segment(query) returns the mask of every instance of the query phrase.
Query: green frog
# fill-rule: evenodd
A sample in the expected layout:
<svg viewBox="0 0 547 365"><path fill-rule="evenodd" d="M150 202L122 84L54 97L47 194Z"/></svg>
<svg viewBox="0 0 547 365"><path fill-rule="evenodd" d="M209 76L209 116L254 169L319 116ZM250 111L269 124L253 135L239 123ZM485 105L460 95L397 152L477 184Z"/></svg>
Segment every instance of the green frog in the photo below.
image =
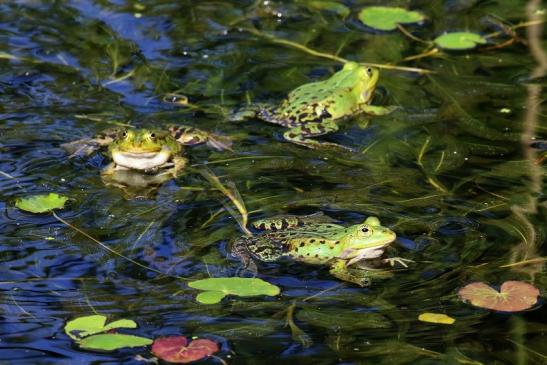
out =
<svg viewBox="0 0 547 365"><path fill-rule="evenodd" d="M362 260L379 258L383 254L386 247L396 239L396 234L382 225L377 217L369 217L362 223L347 227L337 224L328 216L320 213L314 215L302 216L280 216L254 222L253 227L267 231L255 236L247 236L239 238L232 246L232 254L241 260L245 268L256 271L256 265L252 259L268 262L272 262L284 257L289 257L296 261L314 265L329 265L331 274L339 279L363 286L370 285L369 271L373 268L363 266L358 269L349 267ZM400 258L389 258L381 261L388 262L393 266L397 262L406 267L409 260Z"/></svg>
<svg viewBox="0 0 547 365"><path fill-rule="evenodd" d="M288 141L311 148L330 147L349 149L338 144L310 139L310 137L315 137L338 131L338 122L363 112L372 115L386 115L396 108L370 105L379 77L379 69L361 65L355 62L347 62L342 69L326 80L305 84L291 91L285 100L278 106L257 105L234 115L232 120L241 120L256 117L264 121L290 128L283 136Z"/></svg>
<svg viewBox="0 0 547 365"><path fill-rule="evenodd" d="M218 150L230 149L231 143L229 138L221 136L188 126L182 125L178 126L171 126L164 130L156 129L109 129L91 138L86 138L61 145L73 156L78 155L88 155L101 148L108 148L108 154L112 162L101 171L101 175L106 184L120 187L133 186L142 187L150 185L158 185L172 178L179 176L189 161L183 155L184 146L205 143L209 146Z"/></svg>

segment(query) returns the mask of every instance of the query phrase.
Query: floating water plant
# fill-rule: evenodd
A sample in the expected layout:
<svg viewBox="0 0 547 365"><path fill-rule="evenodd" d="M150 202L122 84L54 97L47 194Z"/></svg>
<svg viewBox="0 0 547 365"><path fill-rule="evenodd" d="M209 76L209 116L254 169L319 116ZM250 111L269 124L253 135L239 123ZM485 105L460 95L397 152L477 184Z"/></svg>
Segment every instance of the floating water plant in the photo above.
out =
<svg viewBox="0 0 547 365"><path fill-rule="evenodd" d="M502 284L499 291L482 282L473 282L460 289L458 292L460 299L478 307L499 311L511 312L522 311L530 308L537 303L540 293L538 289L532 285L521 281L507 281Z"/></svg>
<svg viewBox="0 0 547 365"><path fill-rule="evenodd" d="M111 351L127 347L136 347L145 346L151 344L152 340L147 338L131 335L116 333L104 333L122 328L137 328L136 322L128 319L122 319L106 324L107 317L103 315L91 315L76 318L68 322L64 327L65 333L75 341L82 348L93 350Z"/></svg>
<svg viewBox="0 0 547 365"><path fill-rule="evenodd" d="M33 213L46 213L51 211L55 209L59 209L63 208L68 198L64 196L60 195L56 193L50 193L46 195L37 195L24 198L20 198L16 200L15 206L20 209L26 211Z"/></svg>
<svg viewBox="0 0 547 365"><path fill-rule="evenodd" d="M475 48L479 44L485 44L487 40L478 34L467 32L455 32L443 34L433 40L440 47L445 49L454 50L462 50Z"/></svg>
<svg viewBox="0 0 547 365"><path fill-rule="evenodd" d="M454 323L455 323L455 319L445 314L436 313L424 312L426 313L421 313L417 319L423 322L442 324L446 324L450 325Z"/></svg>
<svg viewBox="0 0 547 365"><path fill-rule="evenodd" d="M207 339L196 339L190 342L183 336L171 336L156 338L152 346L152 353L161 359L171 363L187 363L203 359L208 357L219 351L219 347L214 341Z"/></svg>
<svg viewBox="0 0 547 365"><path fill-rule="evenodd" d="M398 7L370 6L372 7L367 7L361 10L358 16L362 23L372 28L385 31L395 30L399 24L406 24L422 22L425 18L422 13L415 11L410 11L406 9Z"/></svg>
<svg viewBox="0 0 547 365"><path fill-rule="evenodd" d="M205 291L199 294L196 298L197 301L204 304L212 304L219 303L226 295L234 295L244 297L257 296L262 295L275 296L280 293L279 287L257 278L222 277L224 278L211 278L200 280L190 282L188 285L192 288L203 290Z"/></svg>

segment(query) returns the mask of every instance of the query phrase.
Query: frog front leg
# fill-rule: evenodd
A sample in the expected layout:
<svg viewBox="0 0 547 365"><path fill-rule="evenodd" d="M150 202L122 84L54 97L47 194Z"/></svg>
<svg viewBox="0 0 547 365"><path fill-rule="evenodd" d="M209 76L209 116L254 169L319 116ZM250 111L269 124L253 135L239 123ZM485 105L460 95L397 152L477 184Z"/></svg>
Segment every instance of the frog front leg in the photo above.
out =
<svg viewBox="0 0 547 365"><path fill-rule="evenodd" d="M117 168L117 165L113 162L111 162L101 170L101 176L103 177L107 177L113 175Z"/></svg>
<svg viewBox="0 0 547 365"><path fill-rule="evenodd" d="M177 156L173 158L173 177L175 178L179 176L186 166L188 162L188 159L180 156Z"/></svg>
<svg viewBox="0 0 547 365"><path fill-rule="evenodd" d="M179 125L169 127L169 131L173 137L177 140L177 142L183 145L195 145L205 143L210 147L219 150L231 150L232 140L228 137L207 132L190 126Z"/></svg>
<svg viewBox="0 0 547 365"><path fill-rule="evenodd" d="M354 283L363 287L370 286L371 284L371 279L368 274L368 270L350 270L347 266L347 260L335 260L330 267L330 274L341 280ZM357 272L359 274L354 274Z"/></svg>
<svg viewBox="0 0 547 365"><path fill-rule="evenodd" d="M373 105L366 104L366 105L361 106L361 110L369 115L380 116L389 114L399 108L396 106L390 106L386 107Z"/></svg>
<svg viewBox="0 0 547 365"><path fill-rule="evenodd" d="M319 123L315 123L311 122L305 123L296 127L292 128L283 134L283 137L287 140L296 144L304 146L312 149L327 148L331 148L342 149L351 151L351 149L347 147L334 143L314 140L308 138L324 135L338 130L338 126L333 120L323 120Z"/></svg>

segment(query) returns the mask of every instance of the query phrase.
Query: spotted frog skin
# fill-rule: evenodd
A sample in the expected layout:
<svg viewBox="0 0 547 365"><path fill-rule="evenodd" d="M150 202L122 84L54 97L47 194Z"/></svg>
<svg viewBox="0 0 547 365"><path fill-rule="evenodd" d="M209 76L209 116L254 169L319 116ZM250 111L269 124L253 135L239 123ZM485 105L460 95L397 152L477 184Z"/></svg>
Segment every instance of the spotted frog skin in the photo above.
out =
<svg viewBox="0 0 547 365"><path fill-rule="evenodd" d="M263 105L235 114L233 120L240 120L255 117L271 123L290 128L283 136L288 141L311 148L330 147L348 149L335 143L314 140L308 138L324 135L338 130L337 122L363 112L372 115L382 115L390 113L395 107L383 107L370 105L379 76L379 71L375 68L364 66L354 62L347 62L343 68L326 80L305 84L291 91L279 106L273 107Z"/></svg>
<svg viewBox="0 0 547 365"><path fill-rule="evenodd" d="M331 274L342 280L365 286L369 284L367 270L349 268L352 264L365 259L372 259L380 257L388 245L396 239L396 234L388 228L382 226L378 218L369 216L363 223L346 227L338 224L332 223L332 219L322 214L316 214L307 216L282 216L254 222L254 228L268 230L256 236L239 238L232 246L232 254L240 259L246 268L256 269L253 259L269 262L275 261L283 257L290 257L296 261L314 265L329 265ZM392 263L397 260L405 266L404 259L394 258L386 260Z"/></svg>
<svg viewBox="0 0 547 365"><path fill-rule="evenodd" d="M91 138L87 138L61 145L73 155L88 155L99 149L104 147L108 148L108 154L112 162L102 170L101 175L106 182L116 182L129 176L134 180L136 175L131 175L132 172L139 172L148 176L139 181L149 181L159 183L179 175L187 164L188 160L183 155L184 146L204 143L218 150L230 149L231 141L226 137L213 134L188 126L172 126L165 130L153 129L109 129Z"/></svg>

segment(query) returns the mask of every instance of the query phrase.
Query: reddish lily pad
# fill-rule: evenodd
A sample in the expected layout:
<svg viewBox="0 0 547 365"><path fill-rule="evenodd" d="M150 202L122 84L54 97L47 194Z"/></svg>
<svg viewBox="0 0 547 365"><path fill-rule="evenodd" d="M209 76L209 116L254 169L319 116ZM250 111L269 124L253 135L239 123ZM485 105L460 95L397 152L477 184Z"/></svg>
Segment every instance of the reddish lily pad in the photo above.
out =
<svg viewBox="0 0 547 365"><path fill-rule="evenodd" d="M173 363L188 363L205 358L219 351L218 345L214 342L208 339L197 339L192 341L188 344L187 338L183 336L170 336L157 338L152 345L152 353L161 359Z"/></svg>
<svg viewBox="0 0 547 365"><path fill-rule="evenodd" d="M473 305L480 307L498 311L513 312L525 310L530 308L537 303L538 297L540 293L538 289L532 285L525 282L517 281L507 281L502 284L499 292L493 288L482 282L474 282L467 285L459 290L458 295L463 301L467 301Z"/></svg>

